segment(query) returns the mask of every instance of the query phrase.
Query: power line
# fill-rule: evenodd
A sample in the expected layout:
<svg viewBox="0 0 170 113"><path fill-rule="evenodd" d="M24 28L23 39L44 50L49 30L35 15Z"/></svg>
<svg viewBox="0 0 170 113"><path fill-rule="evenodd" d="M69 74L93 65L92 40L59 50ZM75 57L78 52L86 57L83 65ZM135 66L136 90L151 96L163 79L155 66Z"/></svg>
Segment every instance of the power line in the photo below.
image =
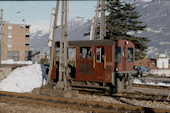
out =
<svg viewBox="0 0 170 113"><path fill-rule="evenodd" d="M91 7L87 8L80 9L70 10L71 11L76 11L87 10L94 9L94 6L93 8Z"/></svg>

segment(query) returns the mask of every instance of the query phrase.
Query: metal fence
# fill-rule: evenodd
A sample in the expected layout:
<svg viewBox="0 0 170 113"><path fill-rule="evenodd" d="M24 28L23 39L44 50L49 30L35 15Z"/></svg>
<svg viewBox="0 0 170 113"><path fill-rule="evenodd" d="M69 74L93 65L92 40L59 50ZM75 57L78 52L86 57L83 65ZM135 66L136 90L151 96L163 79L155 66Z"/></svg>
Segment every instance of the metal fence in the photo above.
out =
<svg viewBox="0 0 170 113"><path fill-rule="evenodd" d="M25 51L25 56L24 61L26 61L39 62L40 60L40 51ZM7 51L7 59L13 59L15 61L20 61L21 60L20 57L20 51Z"/></svg>
<svg viewBox="0 0 170 113"><path fill-rule="evenodd" d="M25 61L30 61L28 60L35 62L39 62L40 60L40 51L25 51Z"/></svg>

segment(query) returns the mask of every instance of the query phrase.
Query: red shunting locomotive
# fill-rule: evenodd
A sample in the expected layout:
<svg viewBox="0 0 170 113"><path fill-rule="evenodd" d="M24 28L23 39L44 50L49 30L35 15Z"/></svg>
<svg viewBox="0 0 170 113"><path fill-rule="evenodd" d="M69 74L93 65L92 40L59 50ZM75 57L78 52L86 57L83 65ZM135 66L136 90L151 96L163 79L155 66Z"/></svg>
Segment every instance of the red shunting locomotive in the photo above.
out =
<svg viewBox="0 0 170 113"><path fill-rule="evenodd" d="M115 93L123 91L132 85L133 81L133 77L137 75L137 73L134 69L135 53L135 47L134 43L128 40L123 39L115 41L111 40L95 40L73 41L69 41L68 58L71 70L70 76L68 77L68 81L73 90L74 89L92 91L102 91L106 92Z"/></svg>

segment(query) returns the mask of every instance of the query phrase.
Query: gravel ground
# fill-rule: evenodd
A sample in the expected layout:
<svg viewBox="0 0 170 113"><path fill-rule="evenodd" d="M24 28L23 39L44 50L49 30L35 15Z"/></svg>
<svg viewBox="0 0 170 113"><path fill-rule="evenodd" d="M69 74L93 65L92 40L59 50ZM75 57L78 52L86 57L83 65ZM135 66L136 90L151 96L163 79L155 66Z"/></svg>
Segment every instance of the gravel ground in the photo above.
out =
<svg viewBox="0 0 170 113"><path fill-rule="evenodd" d="M123 98L121 98L121 100L133 105L136 105L146 107L155 108L166 109L170 109L170 104L167 103L169 102L160 102L152 101L154 102L150 101L146 101L144 100L140 101L135 99L134 100Z"/></svg>
<svg viewBox="0 0 170 113"><path fill-rule="evenodd" d="M69 109L64 109L53 107L45 106L30 104L17 103L11 102L0 102L0 113L86 113L86 112L75 110L70 109L68 108Z"/></svg>
<svg viewBox="0 0 170 113"><path fill-rule="evenodd" d="M89 95L79 94L79 95L78 97L74 97L75 99L79 99L83 100L92 101L105 102L119 104L123 104L136 105L145 107L156 108L166 109L170 109L170 103L166 102L160 102L152 101L154 102L150 101L146 101L142 100L144 101L134 99L132 100L133 99L128 99L124 98L116 99L112 97L102 96L93 95Z"/></svg>
<svg viewBox="0 0 170 113"><path fill-rule="evenodd" d="M9 102L2 102L1 100L0 105L0 113L84 113L86 112L75 110L74 110L67 108L64 109L60 108L53 107L47 106L38 105L30 104L18 103L7 101ZM104 96L91 95L85 94L79 94L79 96L78 97L74 97L75 99L79 99L83 100L92 101L105 102L110 103L123 104L136 105L146 107L157 108L166 109L170 109L170 104L167 102L145 101L139 101L134 99L134 100L124 98L116 99L112 97Z"/></svg>

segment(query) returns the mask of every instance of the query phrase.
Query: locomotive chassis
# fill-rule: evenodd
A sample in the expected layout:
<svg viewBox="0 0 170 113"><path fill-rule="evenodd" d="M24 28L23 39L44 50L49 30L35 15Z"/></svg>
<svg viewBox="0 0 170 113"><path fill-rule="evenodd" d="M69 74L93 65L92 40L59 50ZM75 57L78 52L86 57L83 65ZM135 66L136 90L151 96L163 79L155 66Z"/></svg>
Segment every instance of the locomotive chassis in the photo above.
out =
<svg viewBox="0 0 170 113"><path fill-rule="evenodd" d="M128 88L132 85L133 81L133 77L138 75L138 74L134 69L135 51L135 45L130 41L126 40L122 39L124 40L119 40L115 41L111 40L95 40L75 41L69 41L69 48L75 48L75 58L73 59L68 59L68 62L71 62L71 66L70 64L72 74L68 77L68 82L72 88L73 89L77 89L81 90L82 88L88 91L102 91L106 92L115 93L120 92ZM80 57L80 52L84 51L80 49L84 49L91 52L89 58L84 57ZM118 58L120 57L121 62L116 62L115 50L117 46L118 47L120 48L120 54ZM129 59L129 48L133 50L131 53L131 59ZM104 54L100 56L100 62L97 61L98 57L97 54ZM59 47L59 42L56 42L56 46ZM98 50L102 50L102 48L104 52L98 52ZM56 78L55 75L51 78ZM101 60L102 58L103 56L103 60Z"/></svg>

